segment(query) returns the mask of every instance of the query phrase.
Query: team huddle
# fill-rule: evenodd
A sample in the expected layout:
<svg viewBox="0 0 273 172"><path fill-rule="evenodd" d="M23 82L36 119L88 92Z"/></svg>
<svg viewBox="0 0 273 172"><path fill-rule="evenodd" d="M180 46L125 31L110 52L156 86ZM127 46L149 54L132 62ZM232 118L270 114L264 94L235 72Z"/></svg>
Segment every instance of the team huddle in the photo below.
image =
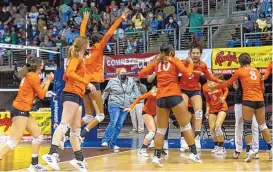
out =
<svg viewBox="0 0 273 172"><path fill-rule="evenodd" d="M152 82L155 82L154 86L149 92L142 95L133 102L130 107L123 109L129 113L140 100L147 99L142 111L145 124L149 132L145 137L143 144L139 151L138 156L148 156L147 149L151 141L154 140L154 155L152 162L155 166L162 167L161 158L163 151L164 138L168 130L170 112L172 112L179 124L181 132L181 151L190 150L189 160L202 163L199 154L201 147L200 139L203 116L209 120L210 132L216 147L211 151L221 155L226 153L224 146L224 139L222 125L227 113L228 107L225 100L228 94L228 86L233 85L235 89L241 90L241 117L243 121L244 127L238 135L243 133L247 144L246 150L247 154L245 161L249 162L256 157L258 152L252 146L252 134L253 120L257 120L258 125L268 146L269 158L272 159L272 138L265 121L265 108L263 92L264 88L263 81L267 79L272 70L272 62L270 62L266 74L262 76L259 70L250 66L251 58L249 54L245 53L241 54L238 59L241 66L228 81L221 80L219 75L215 74L207 68L206 64L200 60L203 48L202 42L195 36L190 44L189 58L182 61L175 57L175 51L172 45L165 43L160 47L160 54L147 66L139 72L139 78L146 78ZM69 138L75 157L70 162L74 167L83 172L87 171L85 162L81 148L81 144L87 133L105 119L102 95L100 87L100 83L104 82L103 65L103 50L119 25L127 18L128 11L125 11L119 19L113 24L105 35L93 34L90 40L85 36L89 13L85 11L80 32L81 36L75 39L73 44L68 51L68 60L66 70L63 78L66 84L62 94L63 109L61 122L57 127L53 135L49 152L41 157L50 167L56 170L60 170L59 163L59 149L64 149L64 142ZM17 96L13 103L11 111L12 123L10 138L0 151L0 159L17 146L21 139L25 130L32 134L32 160L28 171L47 171L47 169L38 162L39 149L43 139L41 130L29 112L35 97L44 98L51 82L55 78L52 73L47 76L40 85L39 75L43 68L43 62L41 58L33 58L24 66L20 72L22 79ZM206 99L206 111L204 115L202 103L200 77L202 72L208 81L202 89ZM238 158L242 148L237 148L232 158ZM81 119L83 102L84 103L86 115ZM81 130L82 125L86 125L85 129ZM180 81L177 77L182 74ZM237 141L242 142L242 139Z"/></svg>

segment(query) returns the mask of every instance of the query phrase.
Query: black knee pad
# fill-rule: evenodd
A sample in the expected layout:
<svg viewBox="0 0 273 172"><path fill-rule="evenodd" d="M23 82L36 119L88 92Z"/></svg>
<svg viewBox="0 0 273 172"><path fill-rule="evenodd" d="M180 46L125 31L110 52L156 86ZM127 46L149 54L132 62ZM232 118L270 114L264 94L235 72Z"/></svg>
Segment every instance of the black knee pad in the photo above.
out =
<svg viewBox="0 0 273 172"><path fill-rule="evenodd" d="M244 136L252 135L252 120L244 120Z"/></svg>

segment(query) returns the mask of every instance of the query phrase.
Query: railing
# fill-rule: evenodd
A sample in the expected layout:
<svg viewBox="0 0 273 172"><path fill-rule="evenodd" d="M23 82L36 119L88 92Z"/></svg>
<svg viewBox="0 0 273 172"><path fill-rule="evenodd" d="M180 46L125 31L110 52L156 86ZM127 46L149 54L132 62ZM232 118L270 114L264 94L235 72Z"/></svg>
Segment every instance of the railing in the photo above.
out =
<svg viewBox="0 0 273 172"><path fill-rule="evenodd" d="M179 44L178 49L179 50L184 50L189 49L189 43L190 43L192 39L192 35L193 37L195 33L196 34L199 39L203 39L205 48L209 48L210 44L209 43L209 27L207 26L203 27L180 27L178 39ZM192 32L197 30L200 30L200 32Z"/></svg>
<svg viewBox="0 0 273 172"><path fill-rule="evenodd" d="M268 31L268 32L250 33L245 33L244 36L244 44L245 48L247 46L257 46L272 45L272 31Z"/></svg>
<svg viewBox="0 0 273 172"><path fill-rule="evenodd" d="M245 14L246 12L250 12L251 8L251 5L254 3L249 1L250 0L229 0L231 1L230 3L232 11L232 14L243 14L243 13Z"/></svg>
<svg viewBox="0 0 273 172"><path fill-rule="evenodd" d="M173 45L175 48L176 50L178 47L178 43L176 35L176 30L170 29L163 29L165 30L160 30L148 31L147 34L147 52L158 52L159 50L160 45L166 42Z"/></svg>
<svg viewBox="0 0 273 172"><path fill-rule="evenodd" d="M202 14L206 17L213 18L217 16L217 14L221 14L219 12L223 13L223 16L227 16L228 12L229 14L229 9L226 7L225 0L190 0L186 1L178 2L177 3L176 7L177 15L180 16L186 15L184 7L185 8L189 8L186 10L191 11L193 6L197 6L198 8L198 13Z"/></svg>

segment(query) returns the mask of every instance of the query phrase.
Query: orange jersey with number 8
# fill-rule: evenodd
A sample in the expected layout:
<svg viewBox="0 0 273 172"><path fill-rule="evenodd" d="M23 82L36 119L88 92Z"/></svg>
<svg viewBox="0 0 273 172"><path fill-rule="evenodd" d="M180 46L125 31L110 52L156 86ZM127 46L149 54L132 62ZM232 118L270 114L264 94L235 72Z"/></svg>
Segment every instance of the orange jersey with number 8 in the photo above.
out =
<svg viewBox="0 0 273 172"><path fill-rule="evenodd" d="M206 103L210 108L210 112L218 112L222 110L228 110L228 106L226 102L226 101L223 103L220 102L220 98L222 97L226 97L228 94L228 89L226 88L222 89L218 89L214 90L213 91L209 90L208 84L207 83L203 85L203 92L206 98ZM219 84L215 83L213 84L217 85Z"/></svg>
<svg viewBox="0 0 273 172"><path fill-rule="evenodd" d="M222 88L229 87L227 86L234 84L232 83L239 79L240 79L242 87L243 93L243 100L254 101L264 101L263 90L264 92L264 85L262 80L261 82L261 75L260 71L255 68L248 65L238 69L229 80L221 84L217 85L216 84L216 88Z"/></svg>

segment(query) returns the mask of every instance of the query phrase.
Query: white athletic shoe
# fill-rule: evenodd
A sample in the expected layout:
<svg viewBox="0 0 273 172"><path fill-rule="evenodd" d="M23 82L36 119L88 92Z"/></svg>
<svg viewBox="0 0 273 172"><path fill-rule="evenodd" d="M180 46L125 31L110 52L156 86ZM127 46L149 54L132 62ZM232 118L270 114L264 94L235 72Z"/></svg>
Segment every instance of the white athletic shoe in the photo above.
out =
<svg viewBox="0 0 273 172"><path fill-rule="evenodd" d="M58 165L59 155L55 153L51 155L47 154L42 155L42 159L51 167L56 170L60 170L60 167Z"/></svg>
<svg viewBox="0 0 273 172"><path fill-rule="evenodd" d="M202 162L198 154L194 155L193 153L190 153L190 155L188 159L189 159L196 162L201 163L202 163Z"/></svg>
<svg viewBox="0 0 273 172"><path fill-rule="evenodd" d="M168 150L169 146L168 144L168 140L164 140L163 150Z"/></svg>
<svg viewBox="0 0 273 172"><path fill-rule="evenodd" d="M104 142L100 145L103 147L108 147L108 143L106 142Z"/></svg>
<svg viewBox="0 0 273 172"><path fill-rule="evenodd" d="M48 171L48 169L41 164L33 165L31 163L28 169L28 172L41 172Z"/></svg>
<svg viewBox="0 0 273 172"><path fill-rule="evenodd" d="M147 147L150 148L154 148L154 141L153 139L150 143L151 144Z"/></svg>
<svg viewBox="0 0 273 172"><path fill-rule="evenodd" d="M154 156L152 162L152 164L156 167L163 167L162 162L161 164L161 159L160 159L156 156Z"/></svg>
<svg viewBox="0 0 273 172"><path fill-rule="evenodd" d="M214 152L218 155L222 155L226 154L226 151L224 147L218 147L218 148L217 152Z"/></svg>
<svg viewBox="0 0 273 172"><path fill-rule="evenodd" d="M272 159L273 149L271 147L271 150L269 152L269 159L271 160Z"/></svg>
<svg viewBox="0 0 273 172"><path fill-rule="evenodd" d="M70 161L70 164L74 166L76 168L81 172L88 172L86 168L86 164L85 161L79 161L75 159L74 159Z"/></svg>
<svg viewBox="0 0 273 172"><path fill-rule="evenodd" d="M116 144L113 148L115 150L119 150L120 148L120 146L119 148Z"/></svg>
<svg viewBox="0 0 273 172"><path fill-rule="evenodd" d="M256 153L255 151L253 159L259 159L259 155L257 151Z"/></svg>
<svg viewBox="0 0 273 172"><path fill-rule="evenodd" d="M187 148L188 150L189 148L184 138L185 137L181 137L180 142L180 150L181 152L185 152Z"/></svg>
<svg viewBox="0 0 273 172"><path fill-rule="evenodd" d="M201 150L201 145L200 136L196 136L195 139L195 144L198 152L202 151Z"/></svg>
<svg viewBox="0 0 273 172"><path fill-rule="evenodd" d="M138 156L143 157L148 157L149 155L147 153L147 149L140 149L138 153Z"/></svg>
<svg viewBox="0 0 273 172"><path fill-rule="evenodd" d="M211 149L211 153L216 153L217 152L219 147L217 146L216 145L212 151Z"/></svg>
<svg viewBox="0 0 273 172"><path fill-rule="evenodd" d="M247 152L245 162L251 162L252 158L253 160L254 154L254 153L252 149L250 149L248 153Z"/></svg>

